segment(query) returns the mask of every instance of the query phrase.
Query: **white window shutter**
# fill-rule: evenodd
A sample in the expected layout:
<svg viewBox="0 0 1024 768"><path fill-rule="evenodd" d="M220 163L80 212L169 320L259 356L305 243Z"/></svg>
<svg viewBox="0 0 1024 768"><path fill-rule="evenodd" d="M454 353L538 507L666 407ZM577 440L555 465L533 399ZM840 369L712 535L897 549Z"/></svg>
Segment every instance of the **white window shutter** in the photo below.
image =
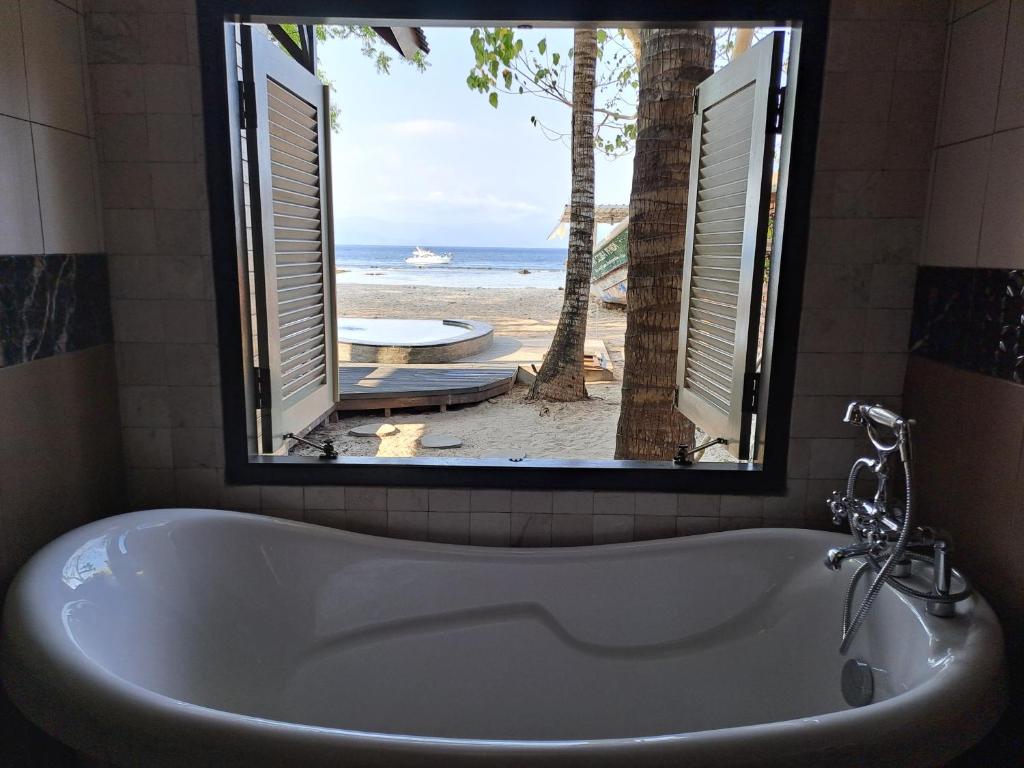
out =
<svg viewBox="0 0 1024 768"><path fill-rule="evenodd" d="M696 98L686 235L677 378L679 410L710 436L728 439L730 452L742 461L749 458L757 365L756 360L770 202L776 111L781 71L783 33L774 33L700 84Z"/></svg>
<svg viewBox="0 0 1024 768"><path fill-rule="evenodd" d="M263 452L276 452L284 448L283 434L302 432L321 419L335 407L337 387L336 310L333 302L335 273L329 231L327 133L329 120L326 90L317 77L262 35L244 27L242 44L252 223L258 355L261 370L259 403Z"/></svg>

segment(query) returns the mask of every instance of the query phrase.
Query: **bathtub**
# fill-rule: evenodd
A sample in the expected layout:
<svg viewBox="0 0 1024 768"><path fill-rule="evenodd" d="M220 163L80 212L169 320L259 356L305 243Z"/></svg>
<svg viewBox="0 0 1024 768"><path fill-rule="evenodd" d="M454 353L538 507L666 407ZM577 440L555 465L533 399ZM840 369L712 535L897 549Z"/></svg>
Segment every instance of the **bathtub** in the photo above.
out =
<svg viewBox="0 0 1024 768"><path fill-rule="evenodd" d="M88 524L47 545L20 571L7 596L3 630L3 679L16 705L44 730L87 755L122 766L716 766L901 766L935 766L966 748L992 726L1004 703L1002 633L990 607L978 595L959 605L953 619L931 618L919 605L886 588L850 652L873 666L875 702L851 709L841 694L840 610L851 566L836 574L822 566L824 551L847 537L809 530L755 529L648 542L566 549L508 550L390 540L242 513L176 509L136 512Z"/></svg>

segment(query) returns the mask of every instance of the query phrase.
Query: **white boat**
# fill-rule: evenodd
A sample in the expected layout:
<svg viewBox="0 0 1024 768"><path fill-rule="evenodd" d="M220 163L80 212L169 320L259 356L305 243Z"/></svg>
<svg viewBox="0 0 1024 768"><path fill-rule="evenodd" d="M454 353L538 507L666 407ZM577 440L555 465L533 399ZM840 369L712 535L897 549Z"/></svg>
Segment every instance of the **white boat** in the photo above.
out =
<svg viewBox="0 0 1024 768"><path fill-rule="evenodd" d="M404 261L409 264L426 266L431 265L447 264L451 262L452 258L452 253L437 254L427 249L417 246L413 251L411 256Z"/></svg>

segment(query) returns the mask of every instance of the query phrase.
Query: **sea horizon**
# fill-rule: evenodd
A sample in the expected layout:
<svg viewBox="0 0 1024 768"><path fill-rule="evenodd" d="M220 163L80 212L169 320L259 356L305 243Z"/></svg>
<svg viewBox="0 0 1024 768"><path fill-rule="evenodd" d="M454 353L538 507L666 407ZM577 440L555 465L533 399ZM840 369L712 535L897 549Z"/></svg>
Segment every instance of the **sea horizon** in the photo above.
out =
<svg viewBox="0 0 1024 768"><path fill-rule="evenodd" d="M567 247L458 246L421 243L412 245L368 245L348 244L335 246L335 261L338 284L363 284L474 288L531 287L556 289L564 284ZM452 261L445 265L418 266L405 263L416 247L426 248L438 254L452 253Z"/></svg>

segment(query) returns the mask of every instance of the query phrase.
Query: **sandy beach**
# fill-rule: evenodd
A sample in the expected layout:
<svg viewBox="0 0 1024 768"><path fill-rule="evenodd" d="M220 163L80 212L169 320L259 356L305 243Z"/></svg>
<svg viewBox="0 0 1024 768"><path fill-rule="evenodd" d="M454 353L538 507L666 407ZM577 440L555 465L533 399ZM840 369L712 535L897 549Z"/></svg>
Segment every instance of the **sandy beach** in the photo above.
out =
<svg viewBox="0 0 1024 768"><path fill-rule="evenodd" d="M442 413L436 408L397 410L386 420L380 411L344 414L337 422L324 425L308 436L313 440L333 439L340 454L348 456L406 457L421 456L481 458L520 455L535 458L613 459L621 396L621 377L626 316L622 309L605 306L592 298L588 321L588 342L601 341L611 357L615 381L588 383L589 400L571 403L529 402L526 386L518 385L509 394L473 405L455 406ZM562 303L562 290L539 288L442 288L415 286L338 285L339 316L370 318L437 318L482 320L495 328L494 342L489 350L460 362L539 366L554 333ZM355 426L384 422L395 425L399 432L387 437L357 437L347 434ZM418 441L427 434L453 436L463 441L462 447L450 449L425 449ZM311 454L312 450L299 446L294 453Z"/></svg>

